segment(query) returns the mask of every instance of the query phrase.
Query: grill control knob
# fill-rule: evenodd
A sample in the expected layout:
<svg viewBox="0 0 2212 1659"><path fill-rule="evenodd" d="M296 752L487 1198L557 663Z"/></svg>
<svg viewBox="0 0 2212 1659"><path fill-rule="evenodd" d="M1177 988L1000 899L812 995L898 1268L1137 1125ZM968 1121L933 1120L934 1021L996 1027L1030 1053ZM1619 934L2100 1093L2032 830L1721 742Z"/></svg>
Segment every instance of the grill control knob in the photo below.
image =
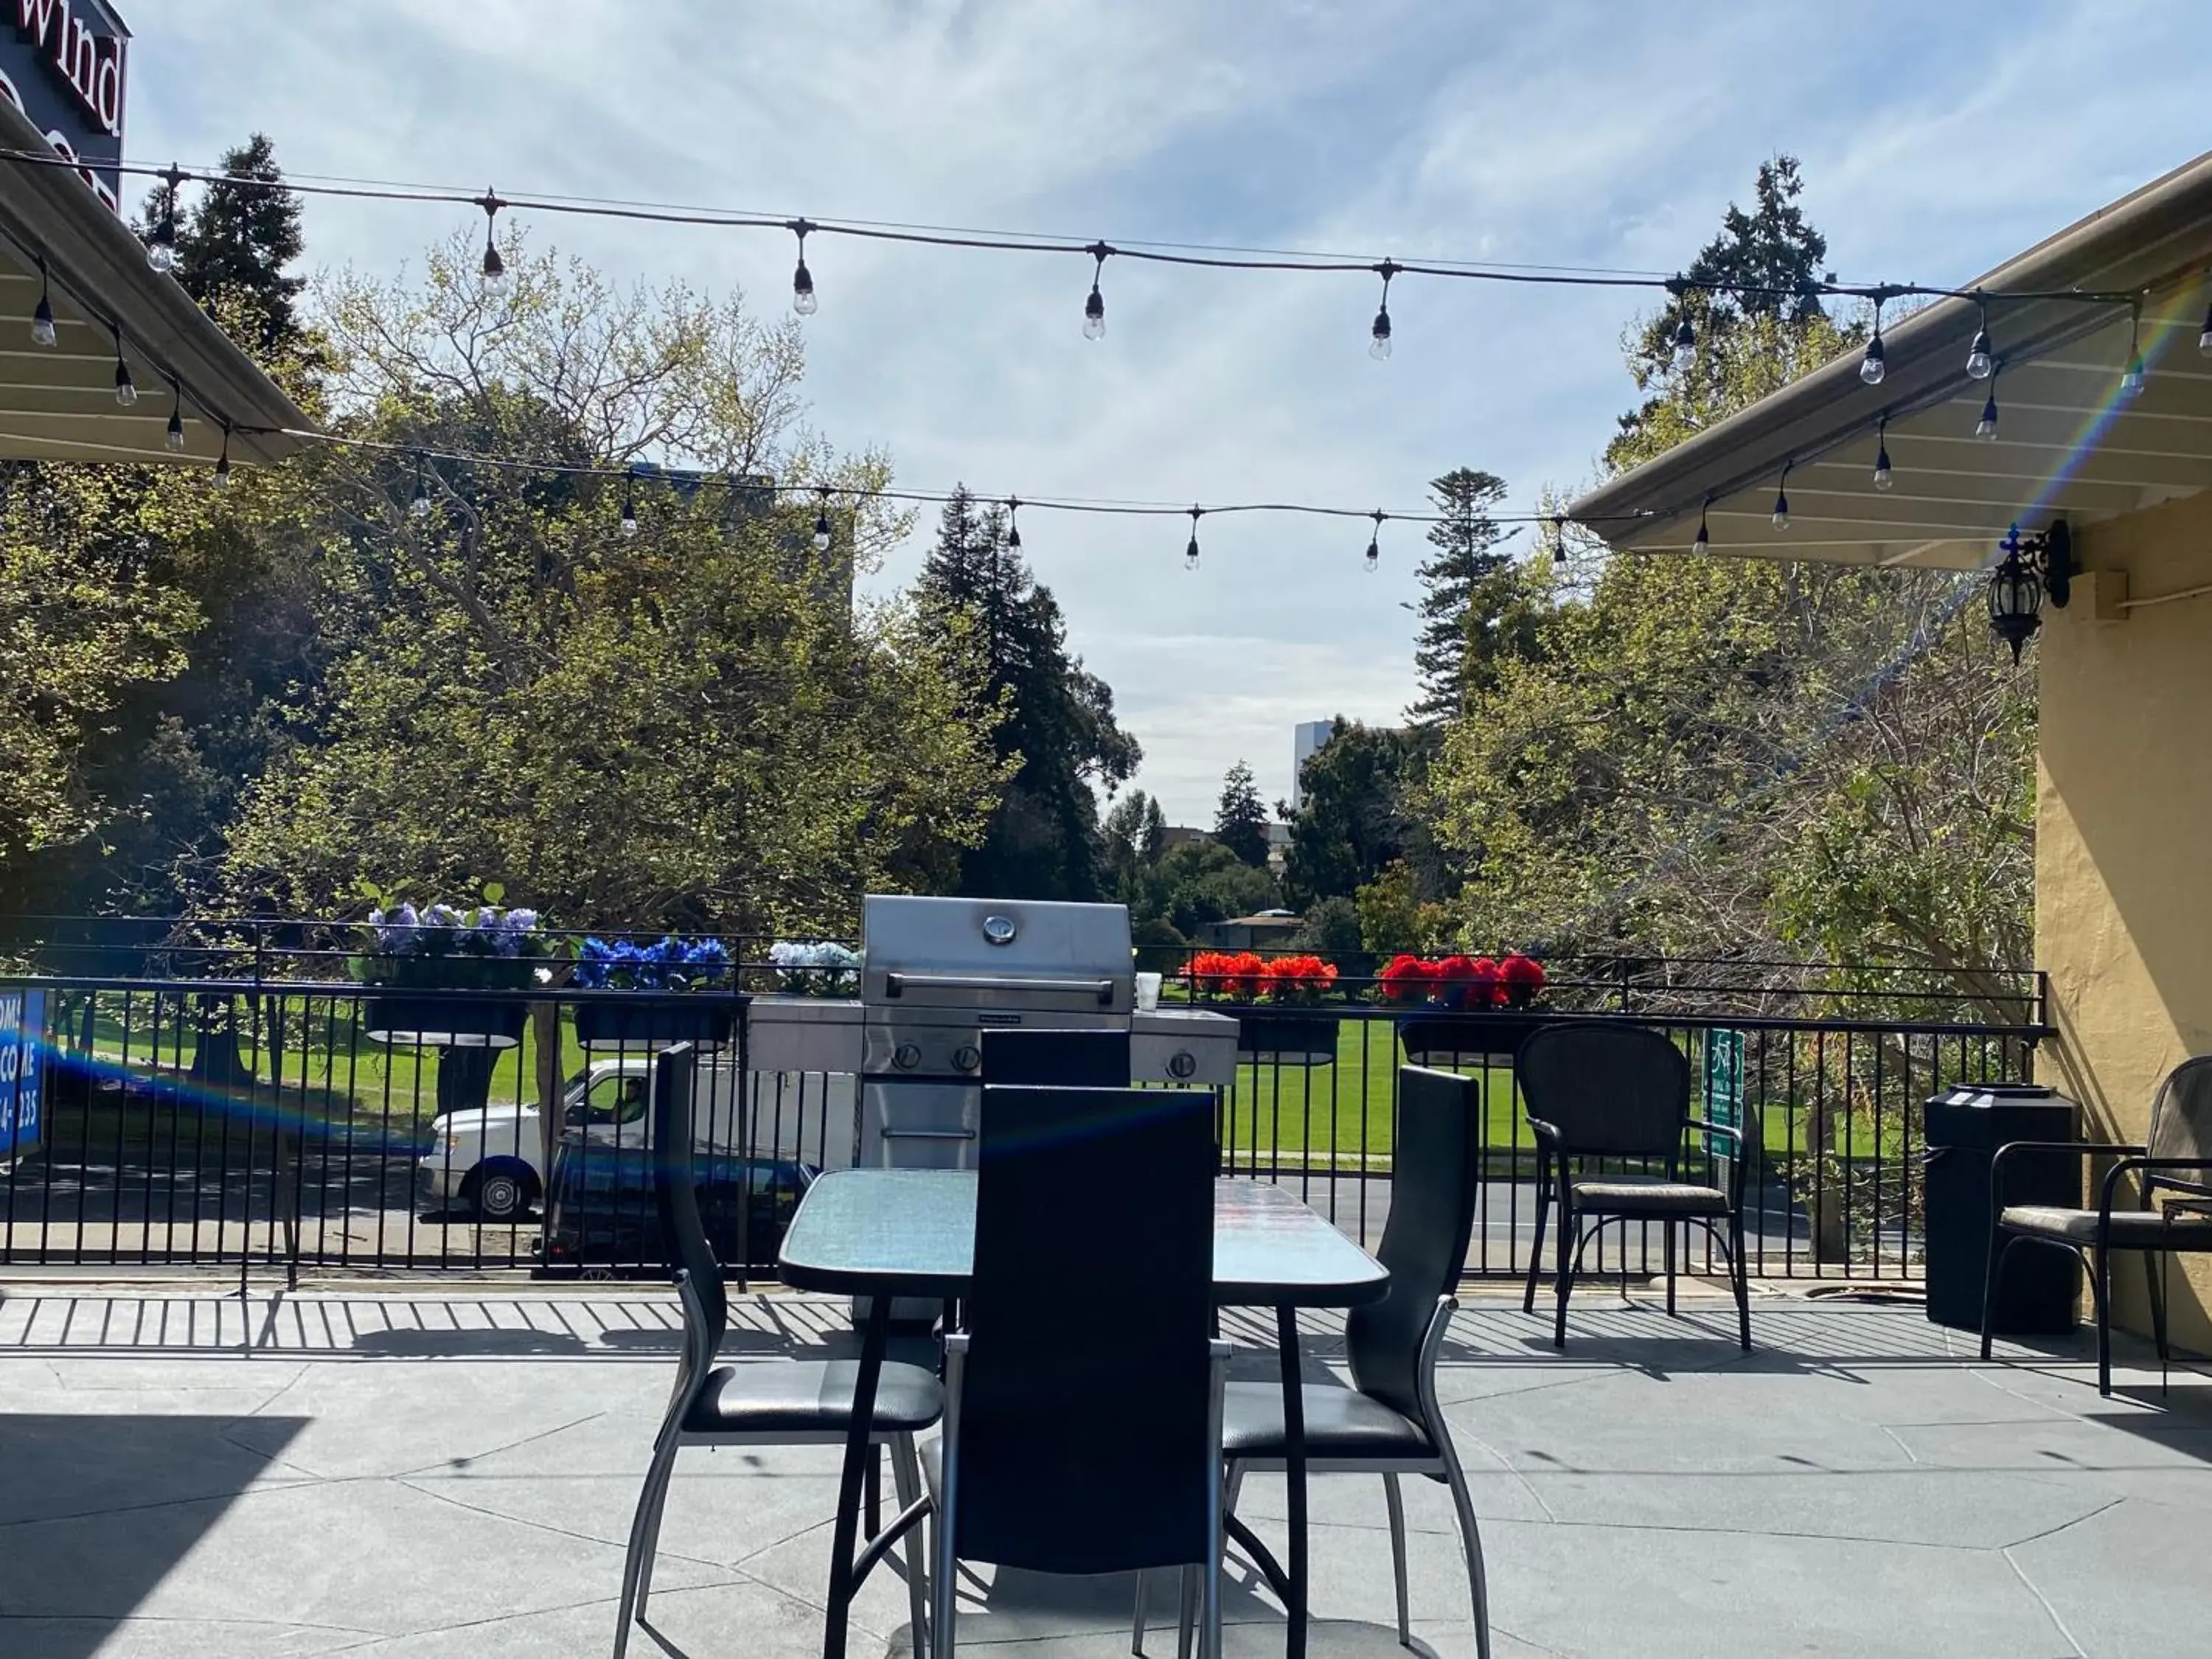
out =
<svg viewBox="0 0 2212 1659"><path fill-rule="evenodd" d="M910 1042L902 1043L896 1048L892 1057L894 1066L902 1070L912 1070L920 1065L922 1057L920 1047L915 1043Z"/></svg>
<svg viewBox="0 0 2212 1659"><path fill-rule="evenodd" d="M1179 1080L1187 1079L1194 1076L1197 1069L1196 1057L1186 1049L1173 1054L1168 1061L1167 1069L1170 1076Z"/></svg>
<svg viewBox="0 0 2212 1659"><path fill-rule="evenodd" d="M976 1046L962 1046L952 1054L951 1060L955 1069L964 1072L975 1070L980 1065L981 1057Z"/></svg>

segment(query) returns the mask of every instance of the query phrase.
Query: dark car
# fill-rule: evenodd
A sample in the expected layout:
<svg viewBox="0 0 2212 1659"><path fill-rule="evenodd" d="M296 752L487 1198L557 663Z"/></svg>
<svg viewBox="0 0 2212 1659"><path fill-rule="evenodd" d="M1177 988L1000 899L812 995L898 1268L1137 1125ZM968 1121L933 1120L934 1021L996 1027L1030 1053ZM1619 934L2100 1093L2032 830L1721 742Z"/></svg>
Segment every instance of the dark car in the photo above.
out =
<svg viewBox="0 0 2212 1659"><path fill-rule="evenodd" d="M616 1146L564 1137L556 1156L546 1214L545 1272L560 1276L660 1276L667 1271L671 1255L665 1247L653 1194L651 1152L642 1146ZM726 1266L771 1272L782 1239L805 1191L819 1172L812 1166L793 1161L703 1152L694 1153L693 1171L700 1212L715 1255Z"/></svg>

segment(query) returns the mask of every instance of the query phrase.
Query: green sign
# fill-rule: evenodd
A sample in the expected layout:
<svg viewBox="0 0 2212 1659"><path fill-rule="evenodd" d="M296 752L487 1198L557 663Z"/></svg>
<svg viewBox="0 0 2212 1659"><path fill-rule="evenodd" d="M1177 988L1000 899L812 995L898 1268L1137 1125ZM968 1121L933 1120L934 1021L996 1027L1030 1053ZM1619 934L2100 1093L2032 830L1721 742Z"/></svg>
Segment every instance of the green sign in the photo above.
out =
<svg viewBox="0 0 2212 1659"><path fill-rule="evenodd" d="M1746 1040L1744 1032L1730 1029L1716 1029L1707 1031L1705 1048L1705 1118L1717 1126L1741 1130L1744 1123ZM1708 1151L1719 1155L1733 1152L1725 1136L1707 1135Z"/></svg>

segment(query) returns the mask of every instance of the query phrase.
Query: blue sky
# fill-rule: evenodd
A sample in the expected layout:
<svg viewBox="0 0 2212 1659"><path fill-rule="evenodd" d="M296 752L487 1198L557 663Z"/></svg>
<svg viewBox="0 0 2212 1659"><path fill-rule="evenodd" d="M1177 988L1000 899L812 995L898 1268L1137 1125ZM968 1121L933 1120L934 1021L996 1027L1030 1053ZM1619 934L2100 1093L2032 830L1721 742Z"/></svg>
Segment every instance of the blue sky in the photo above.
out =
<svg viewBox="0 0 2212 1659"><path fill-rule="evenodd" d="M386 0L383 4L137 0L126 145L133 159L200 163L258 128L291 171L836 216L1388 255L1674 270L1687 260L1771 152L1802 158L1808 208L1845 280L1961 281L2212 144L2212 78L2194 8L2176 3L1522 4L1298 0ZM811 252L822 306L808 324L811 420L841 447L882 446L914 487L1155 500L1291 499L1418 510L1431 477L1464 464L1506 477L1519 507L1584 482L1630 392L1619 349L1637 295L1401 280L1392 294L1397 350L1382 364L1365 355L1374 281L1108 267L1108 337L1079 336L1087 269L1073 261L838 242ZM1261 518L1206 522L1200 570L1182 570L1183 523L1024 514L1024 547L1148 754L1142 776L1177 822L1206 822L1223 770L1246 757L1270 799L1288 793L1292 724L1334 714L1389 722L1410 694L1415 527L1384 527L1382 571L1364 574L1364 524ZM765 311L787 304L791 243L781 235L541 219L532 240L585 255L616 276L745 289ZM464 218L432 207L314 199L307 210L311 259L389 273ZM929 526L880 578L909 577Z"/></svg>

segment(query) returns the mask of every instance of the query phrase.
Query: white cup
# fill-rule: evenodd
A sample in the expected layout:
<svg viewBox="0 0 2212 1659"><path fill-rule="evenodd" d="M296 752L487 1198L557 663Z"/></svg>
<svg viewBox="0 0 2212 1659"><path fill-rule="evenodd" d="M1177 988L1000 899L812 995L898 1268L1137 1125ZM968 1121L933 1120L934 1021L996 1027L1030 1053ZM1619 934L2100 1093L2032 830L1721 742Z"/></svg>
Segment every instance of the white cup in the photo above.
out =
<svg viewBox="0 0 2212 1659"><path fill-rule="evenodd" d="M1139 1012L1150 1012L1158 1010L1164 975L1157 972L1139 972L1134 975L1134 1006Z"/></svg>

